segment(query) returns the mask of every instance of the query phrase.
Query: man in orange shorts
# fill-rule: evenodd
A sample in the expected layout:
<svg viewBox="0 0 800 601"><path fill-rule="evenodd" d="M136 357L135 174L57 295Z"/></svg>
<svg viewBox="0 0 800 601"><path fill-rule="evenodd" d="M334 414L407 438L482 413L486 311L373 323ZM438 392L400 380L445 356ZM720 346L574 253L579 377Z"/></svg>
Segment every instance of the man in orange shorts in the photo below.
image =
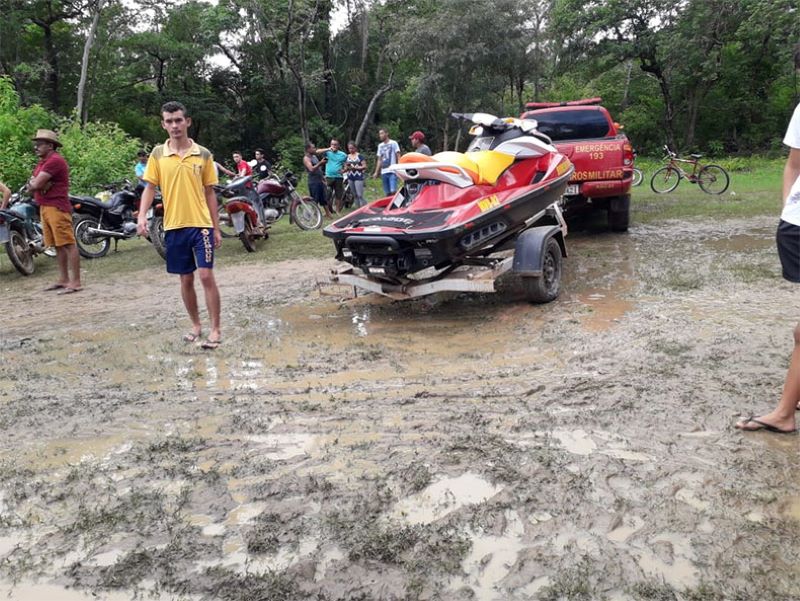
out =
<svg viewBox="0 0 800 601"><path fill-rule="evenodd" d="M72 208L69 198L69 171L66 161L56 150L61 144L56 133L50 130L39 129L33 139L34 150L39 160L28 183L28 191L33 193L35 201L39 204L45 246L56 248L59 276L57 282L47 287L45 291L58 290L58 294L70 294L82 290L80 275L80 258L77 248L72 225Z"/></svg>

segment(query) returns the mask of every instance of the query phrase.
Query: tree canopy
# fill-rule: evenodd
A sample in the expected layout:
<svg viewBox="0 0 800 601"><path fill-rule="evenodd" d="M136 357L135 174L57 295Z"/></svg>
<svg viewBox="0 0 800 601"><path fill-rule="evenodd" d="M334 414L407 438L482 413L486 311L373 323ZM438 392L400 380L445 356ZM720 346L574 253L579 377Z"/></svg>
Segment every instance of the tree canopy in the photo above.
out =
<svg viewBox="0 0 800 601"><path fill-rule="evenodd" d="M750 152L777 148L799 92L791 51L800 38L800 0L349 0L219 0L218 4L194 0L1 0L4 18L0 24L0 73L11 82L22 107L40 106L56 115L115 123L129 134L153 145L164 138L156 116L163 101L177 99L188 106L193 120L192 136L219 155L262 147L289 162L297 161L306 138L323 145L331 135L372 148L381 125L405 146L412 130L424 130L433 149L464 148L464 141L449 112L479 111L518 116L527 100L569 100L599 95L640 150L655 152L665 143L682 150Z"/></svg>

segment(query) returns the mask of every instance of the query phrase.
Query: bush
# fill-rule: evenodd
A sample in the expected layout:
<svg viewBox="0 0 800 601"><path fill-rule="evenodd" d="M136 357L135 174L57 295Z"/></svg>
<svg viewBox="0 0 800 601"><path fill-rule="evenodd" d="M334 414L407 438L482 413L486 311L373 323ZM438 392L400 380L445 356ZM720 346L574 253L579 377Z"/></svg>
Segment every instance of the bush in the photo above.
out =
<svg viewBox="0 0 800 601"><path fill-rule="evenodd" d="M282 138L274 145L274 149L278 157L278 161L282 167L292 170L295 173L303 173L303 166L302 162L305 149L305 143L300 135L293 135Z"/></svg>
<svg viewBox="0 0 800 601"><path fill-rule="evenodd" d="M88 123L82 127L77 122L64 120L59 135L64 146L61 151L70 167L70 188L73 193L95 194L102 185L125 178L133 179L136 154L140 146L139 141L130 137L115 124L99 122Z"/></svg>
<svg viewBox="0 0 800 601"><path fill-rule="evenodd" d="M19 98L9 78L0 77L0 179L14 190L22 186L29 178L37 159L32 148L32 138L38 128L52 128L55 121L54 117L38 104L24 109L19 106Z"/></svg>
<svg viewBox="0 0 800 601"><path fill-rule="evenodd" d="M37 160L30 141L38 128L56 129L63 146L60 150L70 167L70 192L75 193L94 193L104 184L126 178L133 178L136 154L141 142L129 136L115 124L93 122L82 126L75 120L58 118L40 106L22 107L10 79L0 77L0 179L13 189L21 187L29 178Z"/></svg>

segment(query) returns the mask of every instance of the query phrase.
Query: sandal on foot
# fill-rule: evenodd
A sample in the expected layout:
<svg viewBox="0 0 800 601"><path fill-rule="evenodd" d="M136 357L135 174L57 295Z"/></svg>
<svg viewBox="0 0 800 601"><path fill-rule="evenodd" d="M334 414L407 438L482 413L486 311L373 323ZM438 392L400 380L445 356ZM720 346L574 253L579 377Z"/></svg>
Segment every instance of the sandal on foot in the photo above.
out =
<svg viewBox="0 0 800 601"><path fill-rule="evenodd" d="M76 293L81 291L83 289L81 288L75 288L67 286L66 286L56 294L60 295L64 295Z"/></svg>
<svg viewBox="0 0 800 601"><path fill-rule="evenodd" d="M222 344L222 339L216 340L205 339L200 345L201 348L207 350L215 350Z"/></svg>
<svg viewBox="0 0 800 601"><path fill-rule="evenodd" d="M757 419L756 420L752 414L751 416L746 419L739 422L743 425L750 423L756 424L759 427L749 428L742 427L737 429L748 432L763 430L774 433L785 434L793 434L797 433L797 429L785 430L772 425Z"/></svg>
<svg viewBox="0 0 800 601"><path fill-rule="evenodd" d="M56 283L55 283L43 289L43 291L47 292L48 291L60 290L61 289L66 288L66 286L62 284Z"/></svg>
<svg viewBox="0 0 800 601"><path fill-rule="evenodd" d="M202 332L196 333L190 332L183 335L182 340L187 343L193 343L198 341L202 336Z"/></svg>

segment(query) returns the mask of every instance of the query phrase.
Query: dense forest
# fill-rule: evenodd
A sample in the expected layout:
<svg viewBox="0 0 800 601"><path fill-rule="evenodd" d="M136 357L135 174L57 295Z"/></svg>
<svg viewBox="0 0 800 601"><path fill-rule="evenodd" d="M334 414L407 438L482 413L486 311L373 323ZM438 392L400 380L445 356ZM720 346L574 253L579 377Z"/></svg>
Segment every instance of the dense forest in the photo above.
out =
<svg viewBox="0 0 800 601"><path fill-rule="evenodd" d="M600 95L641 152L656 153L665 142L683 151L696 149L719 154L776 151L800 90L792 59L793 46L800 40L800 0L222 0L218 2L154 0L0 0L0 75L10 82L21 108L39 105L46 114L79 122L108 121L149 145L165 138L156 116L162 101L176 99L186 103L194 120L192 135L219 155L262 147L290 164L300 157L304 138L323 145L330 136L358 140L365 149L375 147L378 126L387 126L404 147L412 130L423 129L433 149L463 148L466 142L448 114L453 111L482 111L517 116L527 100L567 100Z"/></svg>

